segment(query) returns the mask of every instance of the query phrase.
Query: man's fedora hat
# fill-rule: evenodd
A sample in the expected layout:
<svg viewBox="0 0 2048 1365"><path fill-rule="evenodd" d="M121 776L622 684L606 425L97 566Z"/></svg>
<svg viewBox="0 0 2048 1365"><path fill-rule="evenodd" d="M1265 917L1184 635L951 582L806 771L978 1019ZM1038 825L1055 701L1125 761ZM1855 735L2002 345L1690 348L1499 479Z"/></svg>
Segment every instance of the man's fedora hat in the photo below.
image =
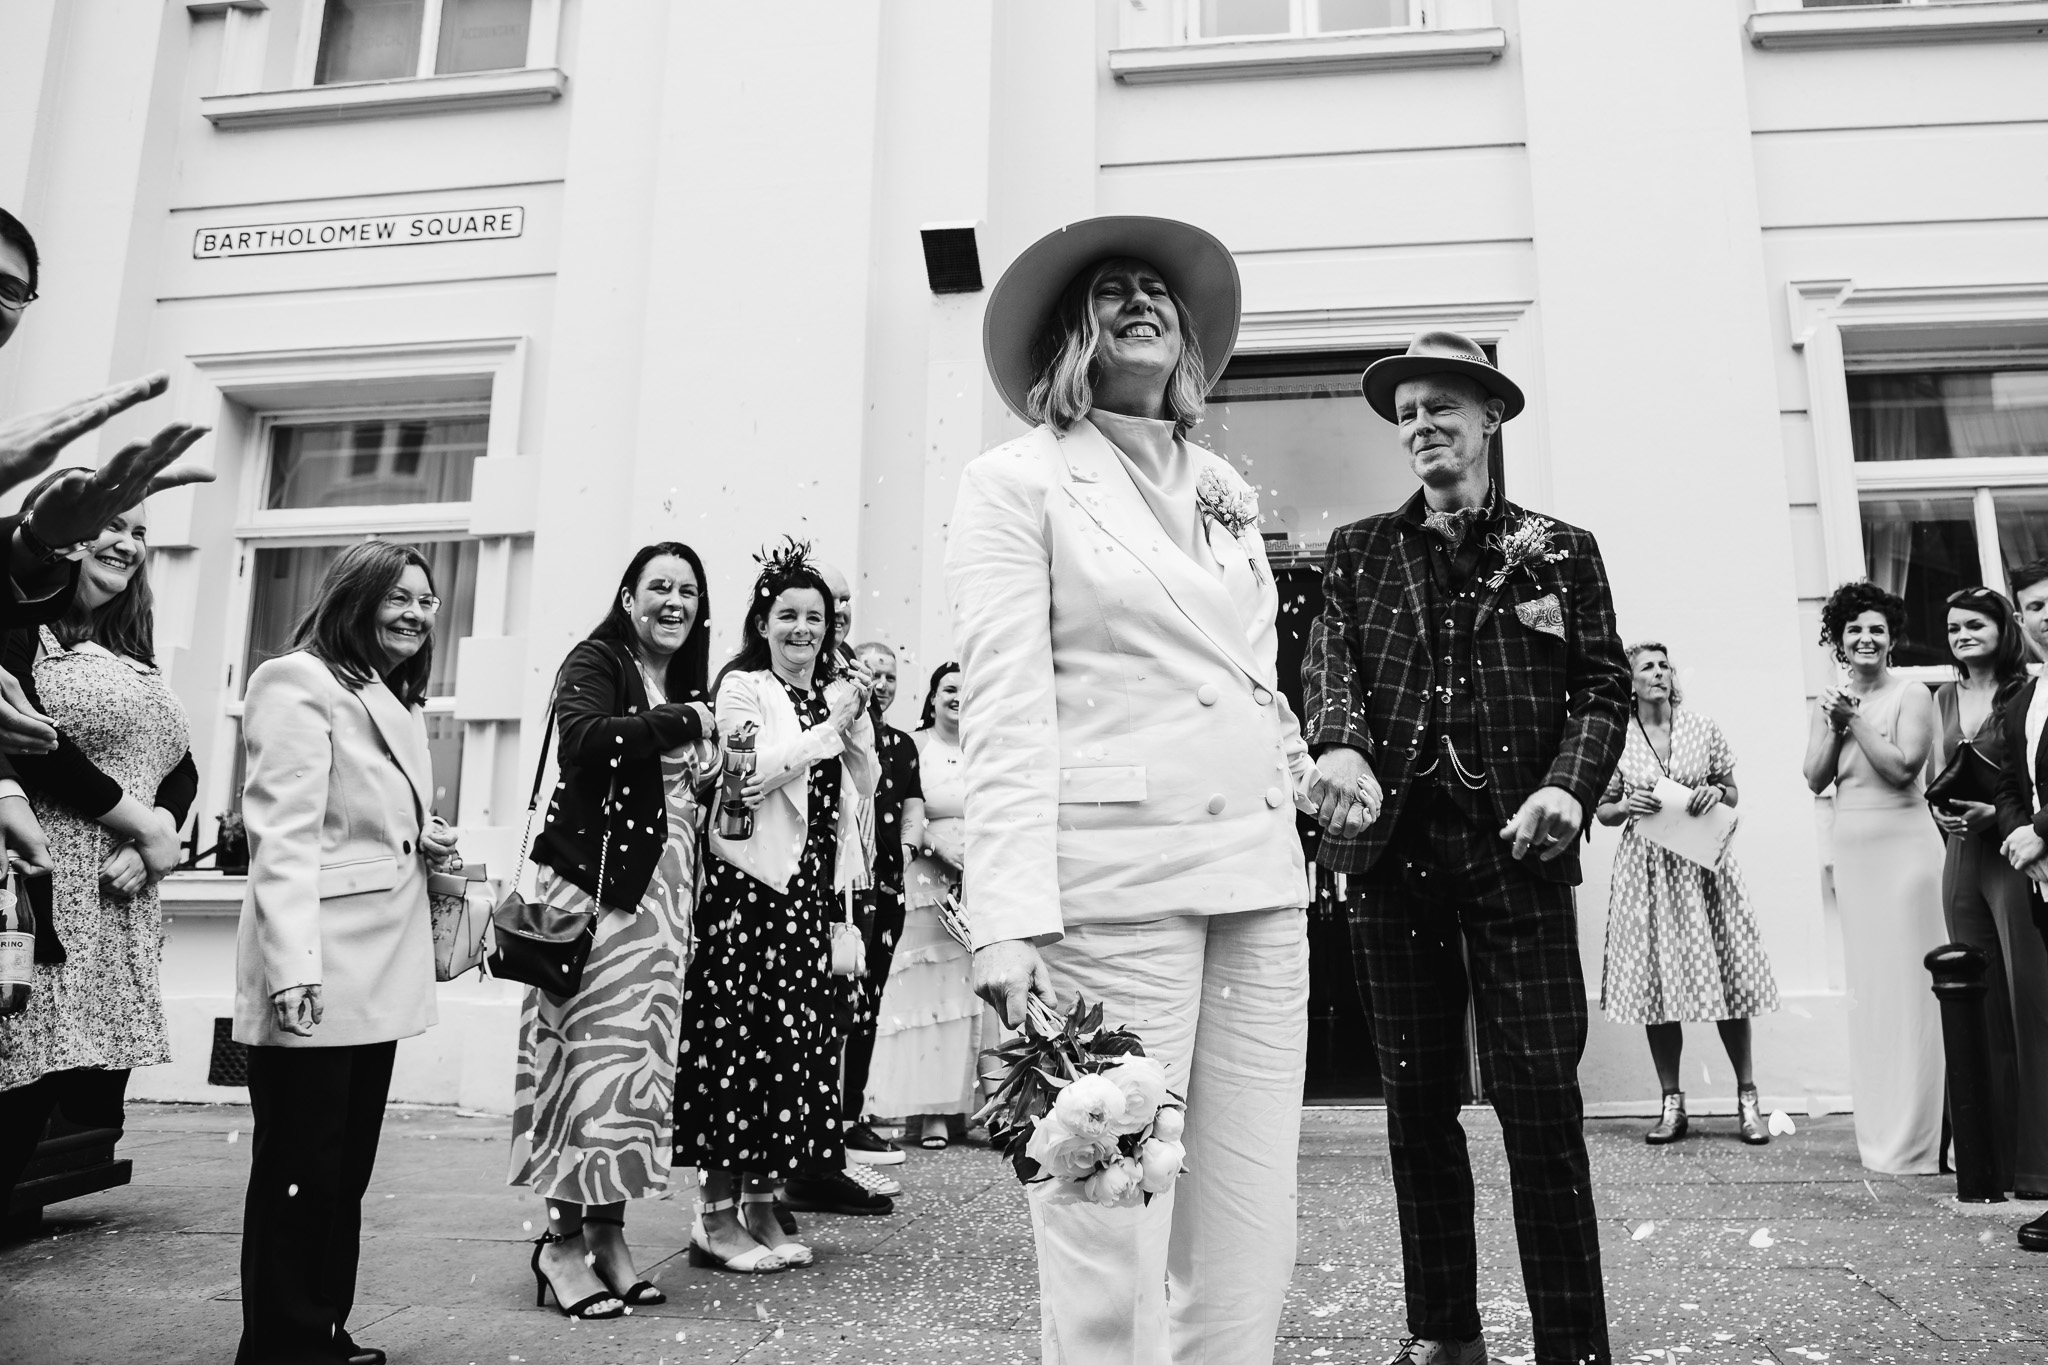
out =
<svg viewBox="0 0 2048 1365"><path fill-rule="evenodd" d="M1206 372L1204 390L1214 386L1235 348L1242 294L1236 263L1227 249L1212 234L1186 223L1166 218L1124 215L1089 218L1049 233L1026 249L1008 266L989 297L984 316L984 353L990 375L1009 409L1030 422L1025 400L1036 378L1032 349L1052 318L1059 298L1077 274L1105 259L1128 256L1151 264L1185 305L1194 325L1183 319L1183 329L1197 339Z"/></svg>
<svg viewBox="0 0 2048 1365"><path fill-rule="evenodd" d="M1430 374L1455 373L1469 376L1506 405L1503 420L1514 418L1526 406L1522 390L1489 362L1480 346L1469 338L1451 331L1433 331L1417 334L1404 355L1384 358L1369 365L1362 377L1362 392L1374 411L1391 423L1396 421L1394 395L1398 385L1410 379Z"/></svg>

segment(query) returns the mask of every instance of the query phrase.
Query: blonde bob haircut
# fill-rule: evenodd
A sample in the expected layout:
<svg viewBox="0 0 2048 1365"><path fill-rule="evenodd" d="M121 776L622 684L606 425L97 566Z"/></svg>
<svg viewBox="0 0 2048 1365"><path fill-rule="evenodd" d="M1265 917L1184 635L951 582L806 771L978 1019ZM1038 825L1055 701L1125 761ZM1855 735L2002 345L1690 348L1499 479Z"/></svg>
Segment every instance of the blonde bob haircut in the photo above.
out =
<svg viewBox="0 0 2048 1365"><path fill-rule="evenodd" d="M1064 429L1081 419L1094 406L1093 388L1100 375L1098 355L1102 332L1091 303L1095 289L1112 269L1130 263L1152 267L1137 258L1113 256L1077 273L1062 293L1047 324L1034 345L1032 356L1036 377L1025 400L1026 412L1034 420ZM1176 437L1185 438L1202 416L1208 386L1205 365L1186 304L1169 284L1166 291L1178 318L1183 350L1163 396L1166 415L1173 422Z"/></svg>
<svg viewBox="0 0 2048 1365"><path fill-rule="evenodd" d="M1675 707L1682 702L1682 694L1675 665L1672 661L1671 651L1662 643L1652 640L1644 640L1628 645L1625 651L1632 675L1641 654L1653 652L1662 654L1672 670L1670 704Z"/></svg>

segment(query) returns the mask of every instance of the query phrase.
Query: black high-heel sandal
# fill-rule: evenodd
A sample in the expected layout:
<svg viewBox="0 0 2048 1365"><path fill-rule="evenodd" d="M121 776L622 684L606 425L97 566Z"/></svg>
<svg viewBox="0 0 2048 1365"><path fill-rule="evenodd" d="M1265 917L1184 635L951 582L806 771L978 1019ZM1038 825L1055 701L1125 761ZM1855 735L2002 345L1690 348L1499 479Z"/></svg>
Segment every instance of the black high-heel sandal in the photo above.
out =
<svg viewBox="0 0 2048 1365"><path fill-rule="evenodd" d="M626 1304L634 1306L651 1306L667 1302L666 1294L651 1282L643 1279L617 1294ZM624 1219L605 1218L585 1214L584 1224L596 1223L624 1228ZM604 1278L600 1272L600 1279Z"/></svg>
<svg viewBox="0 0 2048 1365"><path fill-rule="evenodd" d="M569 1240L547 1231L535 1239L532 1269L537 1282L536 1307L546 1307L549 1294L554 1294L558 1310L565 1317L582 1320L606 1320L621 1317L627 1309L620 1296L607 1289L587 1296L573 1304L562 1306L559 1295L539 1264L543 1250L547 1245ZM594 1306L608 1301L616 1305L609 1311L594 1311Z"/></svg>

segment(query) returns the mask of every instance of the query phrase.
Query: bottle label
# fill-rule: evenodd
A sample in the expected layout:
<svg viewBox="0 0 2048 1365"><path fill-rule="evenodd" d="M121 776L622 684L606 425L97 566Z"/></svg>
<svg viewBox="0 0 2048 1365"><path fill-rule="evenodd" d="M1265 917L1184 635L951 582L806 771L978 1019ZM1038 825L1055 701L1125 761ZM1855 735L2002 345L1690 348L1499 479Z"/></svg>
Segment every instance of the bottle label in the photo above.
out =
<svg viewBox="0 0 2048 1365"><path fill-rule="evenodd" d="M0 987L11 985L33 985L34 941L32 934L19 932L0 932Z"/></svg>

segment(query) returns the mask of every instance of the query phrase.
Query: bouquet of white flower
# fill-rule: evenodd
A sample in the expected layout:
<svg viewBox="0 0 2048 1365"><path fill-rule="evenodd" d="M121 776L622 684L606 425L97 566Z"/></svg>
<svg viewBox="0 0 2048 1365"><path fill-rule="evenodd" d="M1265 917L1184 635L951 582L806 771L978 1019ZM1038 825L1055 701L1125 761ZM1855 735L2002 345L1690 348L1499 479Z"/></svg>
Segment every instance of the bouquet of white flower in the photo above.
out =
<svg viewBox="0 0 2048 1365"><path fill-rule="evenodd" d="M1024 1184L1051 1184L1046 1197L1059 1202L1087 1201L1107 1207L1131 1207L1169 1190L1184 1168L1184 1099L1169 1090L1163 1066L1145 1054L1140 1038L1128 1028L1103 1028L1103 1007L1078 998L1065 1018L1033 995L1017 1038L981 1054L996 1065L983 1075L996 1089L971 1122L987 1124L994 1144L1006 1154ZM939 904L941 922L958 941L971 948L965 917L956 901L946 896Z"/></svg>

